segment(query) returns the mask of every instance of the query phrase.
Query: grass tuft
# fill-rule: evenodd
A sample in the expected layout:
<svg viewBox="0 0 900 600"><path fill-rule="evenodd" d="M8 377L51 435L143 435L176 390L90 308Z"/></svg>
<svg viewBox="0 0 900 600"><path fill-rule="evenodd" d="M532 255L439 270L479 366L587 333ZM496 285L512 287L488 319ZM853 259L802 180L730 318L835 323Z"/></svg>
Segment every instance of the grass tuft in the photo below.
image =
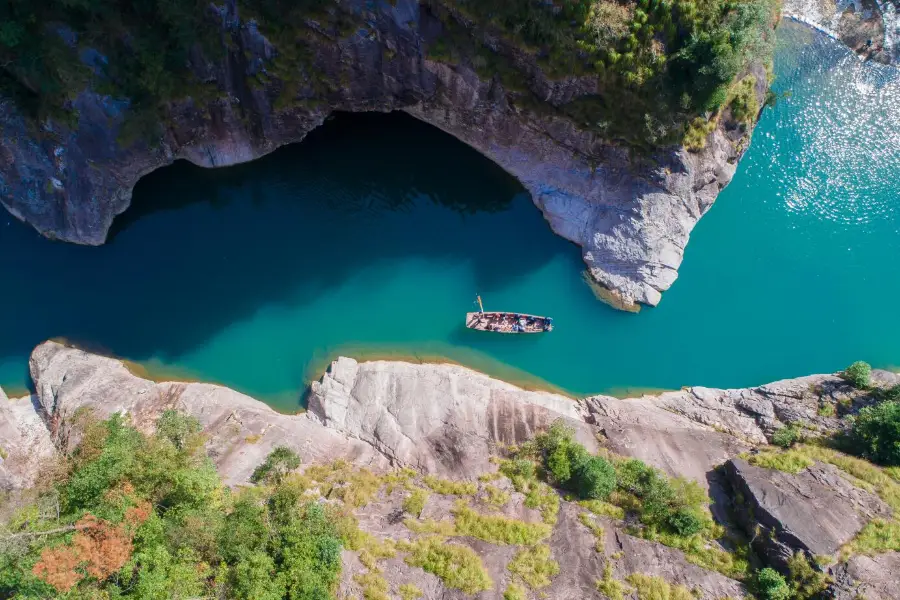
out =
<svg viewBox="0 0 900 600"><path fill-rule="evenodd" d="M634 588L639 600L695 600L690 591L685 586L670 584L662 578L654 576L650 576L638 573L628 575L627 580Z"/></svg>
<svg viewBox="0 0 900 600"><path fill-rule="evenodd" d="M510 493L500 489L492 485L486 485L484 488L485 495L484 499L487 504L498 507L506 505L510 498Z"/></svg>
<svg viewBox="0 0 900 600"><path fill-rule="evenodd" d="M404 499L403 508L406 512L418 518L423 510L429 496L428 492L424 489L416 487L412 490L411 494Z"/></svg>
<svg viewBox="0 0 900 600"><path fill-rule="evenodd" d="M603 577L595 583L598 591L610 600L623 600L625 594L627 590L627 586L621 581L613 577L611 564L608 561L604 568Z"/></svg>
<svg viewBox="0 0 900 600"><path fill-rule="evenodd" d="M550 585L552 578L558 574L560 570L558 562L552 559L550 547L544 544L523 549L517 553L507 567L510 572L518 576L529 586L533 589L539 589Z"/></svg>
<svg viewBox="0 0 900 600"><path fill-rule="evenodd" d="M445 537L433 536L421 540L400 543L399 548L408 553L404 560L411 566L419 567L439 577L447 587L458 589L467 594L473 595L493 588L493 583L478 554L468 547L446 542Z"/></svg>
<svg viewBox="0 0 900 600"><path fill-rule="evenodd" d="M596 515L608 517L614 519L621 520L625 518L625 513L624 509L611 503L599 500L582 500L578 504Z"/></svg>
<svg viewBox="0 0 900 600"><path fill-rule="evenodd" d="M892 520L875 519L868 523L859 533L842 551L842 557L846 558L854 554L874 555L890 551L900 551L900 522Z"/></svg>
<svg viewBox="0 0 900 600"><path fill-rule="evenodd" d="M422 597L425 594L418 587L411 583L407 583L399 586L398 591L402 600L415 600Z"/></svg>
<svg viewBox="0 0 900 600"><path fill-rule="evenodd" d="M544 523L528 523L497 515L483 515L467 506L464 501L460 501L453 510L456 520L456 530L458 535L465 535L477 538L495 544L520 545L533 545L549 536L552 531L552 527Z"/></svg>
<svg viewBox="0 0 900 600"><path fill-rule="evenodd" d="M773 451L763 451L757 454L751 455L742 455L750 464L759 467L777 470L793 474L797 474L813 465L814 461L803 453L793 449L785 452Z"/></svg>
<svg viewBox="0 0 900 600"><path fill-rule="evenodd" d="M427 476L422 480L430 489L436 493L445 495L472 496L477 492L477 485L471 482L453 481L439 478L432 476Z"/></svg>

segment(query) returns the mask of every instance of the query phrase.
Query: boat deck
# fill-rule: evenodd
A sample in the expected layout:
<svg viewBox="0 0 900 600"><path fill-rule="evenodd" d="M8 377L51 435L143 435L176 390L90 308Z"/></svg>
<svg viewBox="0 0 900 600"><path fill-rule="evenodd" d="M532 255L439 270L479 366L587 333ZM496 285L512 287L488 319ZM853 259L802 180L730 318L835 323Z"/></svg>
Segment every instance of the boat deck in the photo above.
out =
<svg viewBox="0 0 900 600"><path fill-rule="evenodd" d="M552 319L540 316L506 312L469 312L466 317L466 327L474 330L513 334L518 333L541 333L552 331Z"/></svg>

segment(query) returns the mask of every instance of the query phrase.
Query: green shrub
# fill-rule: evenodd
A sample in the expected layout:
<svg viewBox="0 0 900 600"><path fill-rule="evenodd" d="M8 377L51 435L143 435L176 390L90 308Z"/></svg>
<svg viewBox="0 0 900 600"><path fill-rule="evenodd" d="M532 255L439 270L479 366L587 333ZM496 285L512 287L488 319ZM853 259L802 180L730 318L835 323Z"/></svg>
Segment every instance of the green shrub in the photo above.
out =
<svg viewBox="0 0 900 600"><path fill-rule="evenodd" d="M280 483L286 474L300 466L301 460L298 454L286 446L279 446L269 453L264 462L255 469L249 480L254 483Z"/></svg>
<svg viewBox="0 0 900 600"><path fill-rule="evenodd" d="M828 576L811 565L804 554L798 550L788 562L788 566L794 600L808 600L812 598L818 598L827 589L829 581Z"/></svg>
<svg viewBox="0 0 900 600"><path fill-rule="evenodd" d="M573 491L583 499L606 499L615 488L616 476L614 467L604 458L591 456L583 446L574 440L574 430L561 419L557 419L548 430L535 437L534 445L542 459L545 470L549 473L551 480L561 487Z"/></svg>
<svg viewBox="0 0 900 600"><path fill-rule="evenodd" d="M782 575L770 567L766 567L756 573L755 584L757 594L761 600L790 600L792 592L785 579Z"/></svg>
<svg viewBox="0 0 900 600"><path fill-rule="evenodd" d="M670 514L667 519L667 524L679 535L685 537L691 536L701 531L704 526L703 520L694 513L685 509L677 509Z"/></svg>
<svg viewBox="0 0 900 600"><path fill-rule="evenodd" d="M900 465L900 401L885 401L878 404L863 408L856 417L852 429L852 437L859 452L867 458L883 465Z"/></svg>
<svg viewBox="0 0 900 600"><path fill-rule="evenodd" d="M842 377L858 389L865 389L869 386L871 374L871 367L868 363L861 361L856 361L849 366L842 372Z"/></svg>
<svg viewBox="0 0 900 600"><path fill-rule="evenodd" d="M772 436L772 443L777 446L784 448L790 448L795 442L799 441L800 433L796 427L790 426L777 429Z"/></svg>

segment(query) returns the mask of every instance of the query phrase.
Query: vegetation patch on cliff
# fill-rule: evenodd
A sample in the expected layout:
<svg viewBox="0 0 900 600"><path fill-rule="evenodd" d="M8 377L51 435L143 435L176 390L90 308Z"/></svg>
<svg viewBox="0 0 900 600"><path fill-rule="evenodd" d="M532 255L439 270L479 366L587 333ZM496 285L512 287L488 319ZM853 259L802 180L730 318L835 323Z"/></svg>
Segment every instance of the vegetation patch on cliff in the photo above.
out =
<svg viewBox="0 0 900 600"><path fill-rule="evenodd" d="M548 77L583 76L595 78L596 91L551 108L607 136L642 148L680 140L696 117L705 122L730 102L737 121L745 121L758 112L759 104L745 93L750 79L735 83L751 62L770 63L773 50L773 27L779 14L778 0L750 0L742 3L729 0L579 0L571 2L535 2L531 0L428 0L427 5L445 23L462 22L474 32L475 50L469 50L469 61L486 54L480 39L499 35L505 46L527 54ZM461 62L467 56L458 32L450 49L445 38L434 42L444 49L432 58ZM529 74L513 61L505 69L520 72L511 89L520 91ZM491 61L498 62L512 53L493 45L486 52L501 56ZM533 94L524 94L524 106L534 107ZM506 83L512 76L507 74L500 77ZM696 137L698 130L695 125L690 134Z"/></svg>
<svg viewBox="0 0 900 600"><path fill-rule="evenodd" d="M132 428L121 416L86 424L79 447L59 464L40 490L36 504L22 509L10 522L0 550L0 596L24 598L80 597L155 598L171 597L300 598L327 597L335 587L340 569L341 536L332 510L303 497L302 488L282 483L233 492L224 487L204 450L198 421L170 411L163 414L156 435L146 436Z"/></svg>

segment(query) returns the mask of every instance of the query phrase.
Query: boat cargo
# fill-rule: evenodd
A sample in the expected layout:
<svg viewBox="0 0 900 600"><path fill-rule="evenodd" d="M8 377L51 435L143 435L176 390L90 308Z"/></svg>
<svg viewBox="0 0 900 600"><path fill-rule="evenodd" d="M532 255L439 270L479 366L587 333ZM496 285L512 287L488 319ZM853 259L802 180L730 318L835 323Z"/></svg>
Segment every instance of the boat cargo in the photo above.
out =
<svg viewBox="0 0 900 600"><path fill-rule="evenodd" d="M513 334L520 333L540 333L552 331L553 327L552 318L534 315L499 311L484 311L481 297L477 295L476 300L479 306L480 310L476 312L469 312L466 316L466 327L474 330Z"/></svg>

